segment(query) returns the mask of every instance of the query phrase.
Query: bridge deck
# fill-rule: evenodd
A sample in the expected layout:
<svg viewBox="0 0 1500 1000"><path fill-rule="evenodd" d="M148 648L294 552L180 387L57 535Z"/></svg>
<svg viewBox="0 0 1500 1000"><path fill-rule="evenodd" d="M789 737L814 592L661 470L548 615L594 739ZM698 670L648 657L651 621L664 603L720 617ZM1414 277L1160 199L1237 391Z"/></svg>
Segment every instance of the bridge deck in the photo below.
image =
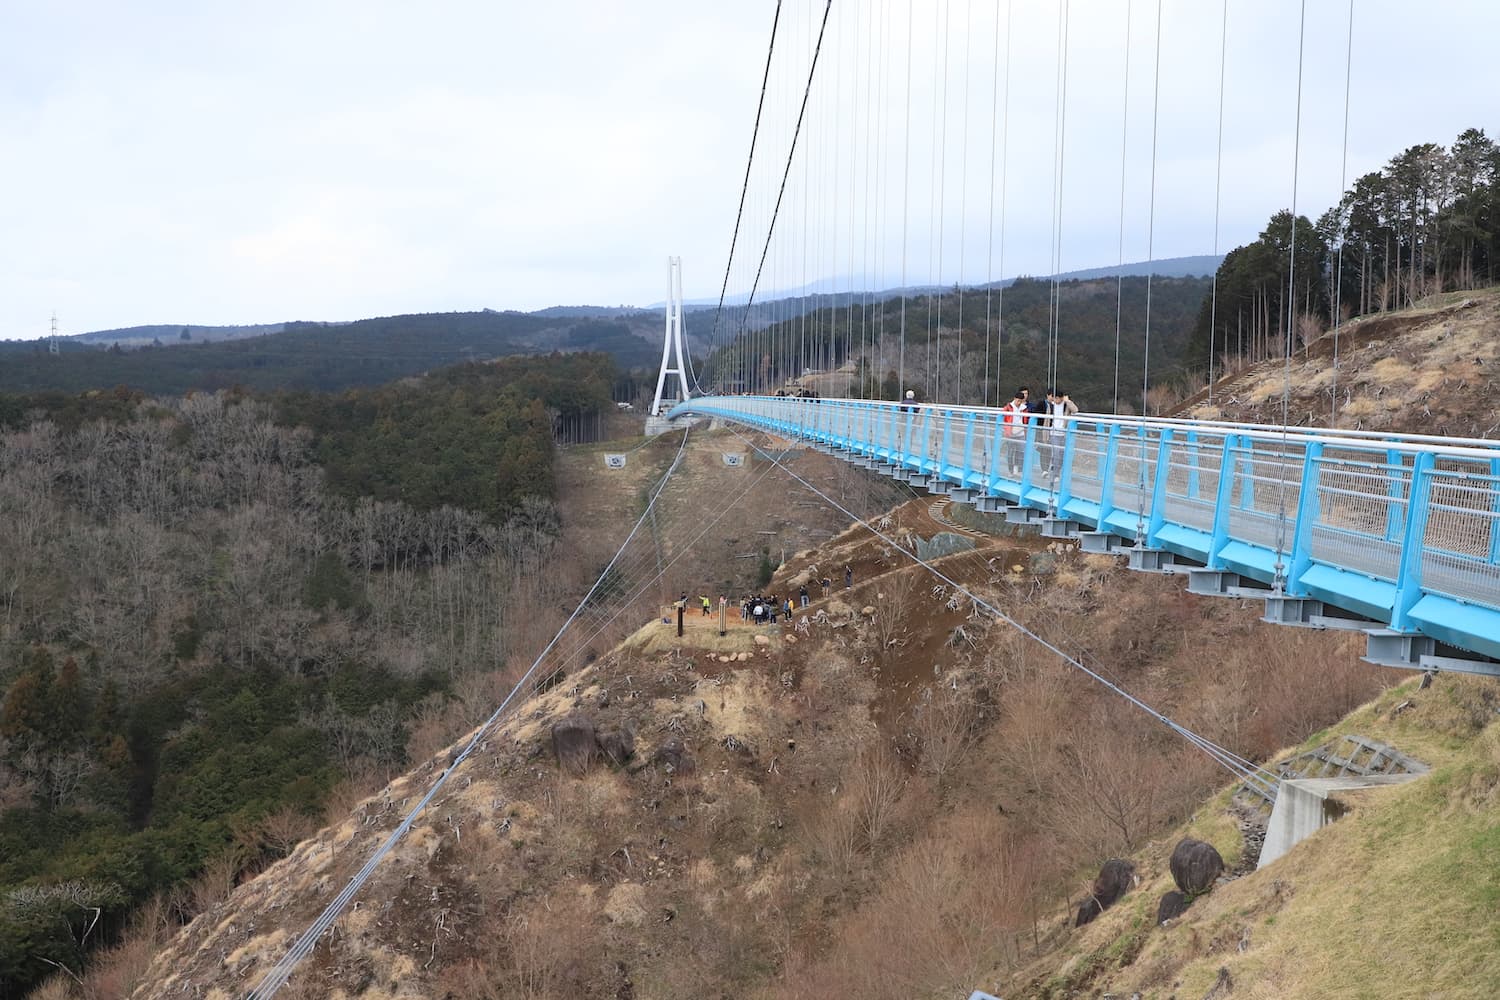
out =
<svg viewBox="0 0 1500 1000"><path fill-rule="evenodd" d="M1221 574L1229 574L1313 609L1290 624L1327 626L1319 604L1336 608L1369 626L1372 658L1407 666L1500 672L1500 622L1500 443L1477 440L1082 414L1050 424L1043 418L1006 426L999 410L856 400L734 396L692 398L668 415L706 414L810 442L898 478L912 479L971 503L1016 505Z"/></svg>

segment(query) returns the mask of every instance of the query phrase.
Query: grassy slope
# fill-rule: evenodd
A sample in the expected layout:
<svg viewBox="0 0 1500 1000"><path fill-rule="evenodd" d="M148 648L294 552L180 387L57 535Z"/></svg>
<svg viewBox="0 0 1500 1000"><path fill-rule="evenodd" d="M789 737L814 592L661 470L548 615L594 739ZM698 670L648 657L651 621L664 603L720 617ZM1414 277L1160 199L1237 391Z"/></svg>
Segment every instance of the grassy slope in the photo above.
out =
<svg viewBox="0 0 1500 1000"><path fill-rule="evenodd" d="M1414 680L1388 691L1337 726L1306 741L1309 749L1339 733L1358 733L1388 742L1434 765L1430 775L1403 786L1346 796L1351 812L1265 869L1219 887L1166 929L1151 926L1160 895L1173 887L1165 859L1180 836L1196 836L1216 844L1231 865L1239 852L1239 833L1227 819L1228 790L1209 803L1185 826L1135 859L1143 881L1121 904L1007 984L1003 996L1065 996L1077 988L1088 994L1203 997L1226 968L1240 997L1489 997L1500 983L1500 873L1493 860L1500 851L1500 687L1493 682L1447 675L1422 692Z"/></svg>

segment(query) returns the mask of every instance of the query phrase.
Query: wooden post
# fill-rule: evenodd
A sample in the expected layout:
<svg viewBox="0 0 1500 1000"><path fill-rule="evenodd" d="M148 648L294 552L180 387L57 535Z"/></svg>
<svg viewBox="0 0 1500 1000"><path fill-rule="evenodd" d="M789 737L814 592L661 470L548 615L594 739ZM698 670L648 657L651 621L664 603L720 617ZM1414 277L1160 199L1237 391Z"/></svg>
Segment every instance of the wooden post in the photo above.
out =
<svg viewBox="0 0 1500 1000"><path fill-rule="evenodd" d="M684 634L685 604L679 603L677 607L677 635L680 639Z"/></svg>

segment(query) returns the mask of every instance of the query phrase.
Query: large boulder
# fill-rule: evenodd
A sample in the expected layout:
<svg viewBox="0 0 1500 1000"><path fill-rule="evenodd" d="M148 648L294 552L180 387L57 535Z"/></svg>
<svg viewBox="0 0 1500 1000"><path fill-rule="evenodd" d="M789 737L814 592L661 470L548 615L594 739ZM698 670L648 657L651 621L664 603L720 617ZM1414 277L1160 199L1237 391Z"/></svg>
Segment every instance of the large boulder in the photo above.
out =
<svg viewBox="0 0 1500 1000"><path fill-rule="evenodd" d="M1135 871L1134 866L1130 861L1122 859L1109 859L1101 867L1088 895L1080 906L1075 919L1075 927L1081 927L1090 922L1120 899L1132 886Z"/></svg>
<svg viewBox="0 0 1500 1000"><path fill-rule="evenodd" d="M1189 897L1200 895L1210 890L1224 870L1224 863L1218 851L1209 843L1187 837L1178 844L1171 855L1169 866L1174 880L1181 891Z"/></svg>
<svg viewBox="0 0 1500 1000"><path fill-rule="evenodd" d="M554 723L552 729L553 749L560 767L575 774L581 774L586 771L596 752L597 747L594 727L590 719L581 713L573 712Z"/></svg>
<svg viewBox="0 0 1500 1000"><path fill-rule="evenodd" d="M976 542L971 538L952 532L940 532L928 541L917 536L915 540L916 556L925 561L929 561L976 548Z"/></svg>
<svg viewBox="0 0 1500 1000"><path fill-rule="evenodd" d="M1160 925L1179 916L1186 911L1190 904L1188 898L1182 891L1173 890L1164 894L1160 899L1156 919L1157 924Z"/></svg>
<svg viewBox="0 0 1500 1000"><path fill-rule="evenodd" d="M596 741L599 752L605 758L617 766L623 766L635 752L635 736L633 730L626 725L619 728L602 731L597 734Z"/></svg>

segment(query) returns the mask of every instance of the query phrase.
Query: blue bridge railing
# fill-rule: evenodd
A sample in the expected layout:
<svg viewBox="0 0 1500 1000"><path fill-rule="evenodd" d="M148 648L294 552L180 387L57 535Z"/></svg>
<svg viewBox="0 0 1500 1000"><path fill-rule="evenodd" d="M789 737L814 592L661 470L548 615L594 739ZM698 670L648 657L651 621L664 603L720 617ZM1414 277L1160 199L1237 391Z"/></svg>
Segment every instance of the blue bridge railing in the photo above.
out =
<svg viewBox="0 0 1500 1000"><path fill-rule="evenodd" d="M1268 616L1287 624L1358 628L1371 635L1371 659L1403 666L1500 672L1500 665L1464 658L1466 653L1500 660L1500 444L1481 440L1094 415L1006 422L1000 410L858 400L730 396L693 398L669 412L715 416L836 451L872 468L992 510L1014 508L1055 525L1088 528L1087 536L1132 544L1137 552L1166 553L1175 570L1197 569L1193 590L1244 595L1259 591L1269 598Z"/></svg>

